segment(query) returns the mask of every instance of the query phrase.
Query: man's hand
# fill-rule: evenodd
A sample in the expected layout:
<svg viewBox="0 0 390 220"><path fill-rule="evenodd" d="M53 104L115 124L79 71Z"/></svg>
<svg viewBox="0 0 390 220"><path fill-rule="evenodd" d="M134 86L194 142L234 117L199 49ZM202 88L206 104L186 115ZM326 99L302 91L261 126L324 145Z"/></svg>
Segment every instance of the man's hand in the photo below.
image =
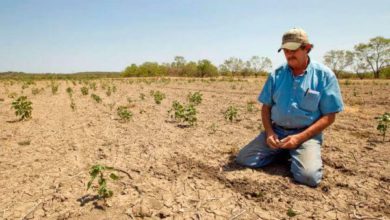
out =
<svg viewBox="0 0 390 220"><path fill-rule="evenodd" d="M267 135L267 137L266 141L268 146L274 149L276 149L280 148L281 141L279 140L277 135L274 133L269 134L271 135Z"/></svg>
<svg viewBox="0 0 390 220"><path fill-rule="evenodd" d="M281 142L279 146L280 148L285 149L294 149L298 147L301 143L300 138L299 139L298 135L292 135L284 138L279 142Z"/></svg>

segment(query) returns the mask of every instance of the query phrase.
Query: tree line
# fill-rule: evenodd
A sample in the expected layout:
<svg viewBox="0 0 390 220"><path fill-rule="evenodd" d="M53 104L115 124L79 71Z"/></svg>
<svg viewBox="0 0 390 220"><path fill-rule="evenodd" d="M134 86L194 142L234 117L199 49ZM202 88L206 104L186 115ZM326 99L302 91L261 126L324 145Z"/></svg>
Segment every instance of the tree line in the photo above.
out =
<svg viewBox="0 0 390 220"><path fill-rule="evenodd" d="M354 50L331 50L327 52L324 56L324 64L331 68L338 77L341 77L341 75L349 72L355 74L360 78L370 77L371 74L375 78L380 78L381 74L382 74L384 78L390 78L390 38L386 38L379 36L370 39L368 43L360 43L354 46Z"/></svg>
<svg viewBox="0 0 390 220"><path fill-rule="evenodd" d="M166 76L198 77L234 76L257 76L262 74L265 75L272 67L272 63L270 59L266 57L252 56L249 60L245 61L239 58L233 57L226 60L218 67L209 60L203 59L196 62L192 61L188 61L182 56L175 56L173 62L169 63L158 64L157 62L145 62L140 65L132 64L125 69L122 73L123 76L128 77Z"/></svg>

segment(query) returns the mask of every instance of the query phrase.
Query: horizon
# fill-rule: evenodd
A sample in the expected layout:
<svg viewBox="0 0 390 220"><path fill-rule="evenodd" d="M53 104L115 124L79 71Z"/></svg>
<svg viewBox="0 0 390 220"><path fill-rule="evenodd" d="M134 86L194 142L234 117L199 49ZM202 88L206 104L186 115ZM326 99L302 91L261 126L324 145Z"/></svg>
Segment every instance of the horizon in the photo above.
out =
<svg viewBox="0 0 390 220"><path fill-rule="evenodd" d="M104 72L120 72L133 63L139 65L145 62L171 63L175 56L182 56L188 61L209 60L217 67L230 57L237 57L245 61L254 56L267 57L271 59L273 69L285 62L283 53L277 53L283 33L294 26L305 29L314 48L310 54L313 60L323 62L323 55L330 50L351 50L357 43L367 43L370 39L378 36L389 37L390 31L386 24L390 24L390 2L382 0L367 1L345 1L341 2L333 0L325 2L304 0L298 3L285 0L275 3L251 0L226 2L221 0L207 1L172 0L162 3L156 0L144 1L128 1L120 0L111 2L103 1L88 2L72 0L68 1L28 0L19 2L7 0L0 2L0 72L49 73Z"/></svg>

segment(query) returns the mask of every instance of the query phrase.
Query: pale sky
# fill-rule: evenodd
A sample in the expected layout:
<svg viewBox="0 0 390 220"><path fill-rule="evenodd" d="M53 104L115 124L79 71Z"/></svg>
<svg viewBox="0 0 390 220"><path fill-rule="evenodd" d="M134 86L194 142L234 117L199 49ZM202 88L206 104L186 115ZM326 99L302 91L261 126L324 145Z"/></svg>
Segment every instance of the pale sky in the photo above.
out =
<svg viewBox="0 0 390 220"><path fill-rule="evenodd" d="M178 55L183 56L188 60L196 61L202 59L209 59L217 66L230 57L237 57L247 60L253 55L269 57L272 61L274 69L285 61L282 53L277 53L283 33L293 27L300 27L306 30L310 41L316 46L311 53L311 58L321 62L325 52L334 49L352 49L356 44L377 36L390 37L390 0L353 0L347 1L337 0L312 0L298 1L280 0L276 1L250 0L110 0L0 0L0 72L8 71L68 73L83 71L121 71L132 63L141 64L146 61L165 62L172 62L174 57Z"/></svg>

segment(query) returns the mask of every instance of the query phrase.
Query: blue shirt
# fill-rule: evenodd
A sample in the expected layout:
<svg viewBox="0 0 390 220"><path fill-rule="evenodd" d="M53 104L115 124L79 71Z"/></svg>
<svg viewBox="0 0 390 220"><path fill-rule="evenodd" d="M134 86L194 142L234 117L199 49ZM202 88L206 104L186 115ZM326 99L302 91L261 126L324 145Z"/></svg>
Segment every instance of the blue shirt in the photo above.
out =
<svg viewBox="0 0 390 220"><path fill-rule="evenodd" d="M319 119L322 116L331 113L339 112L343 110L343 103L338 82L336 76L330 69L323 65L311 60L304 73L298 76L294 76L292 71L287 64L283 65L270 74L258 98L260 102L268 106L272 106L271 111L271 120L278 125L290 128L301 128L309 126Z"/></svg>

